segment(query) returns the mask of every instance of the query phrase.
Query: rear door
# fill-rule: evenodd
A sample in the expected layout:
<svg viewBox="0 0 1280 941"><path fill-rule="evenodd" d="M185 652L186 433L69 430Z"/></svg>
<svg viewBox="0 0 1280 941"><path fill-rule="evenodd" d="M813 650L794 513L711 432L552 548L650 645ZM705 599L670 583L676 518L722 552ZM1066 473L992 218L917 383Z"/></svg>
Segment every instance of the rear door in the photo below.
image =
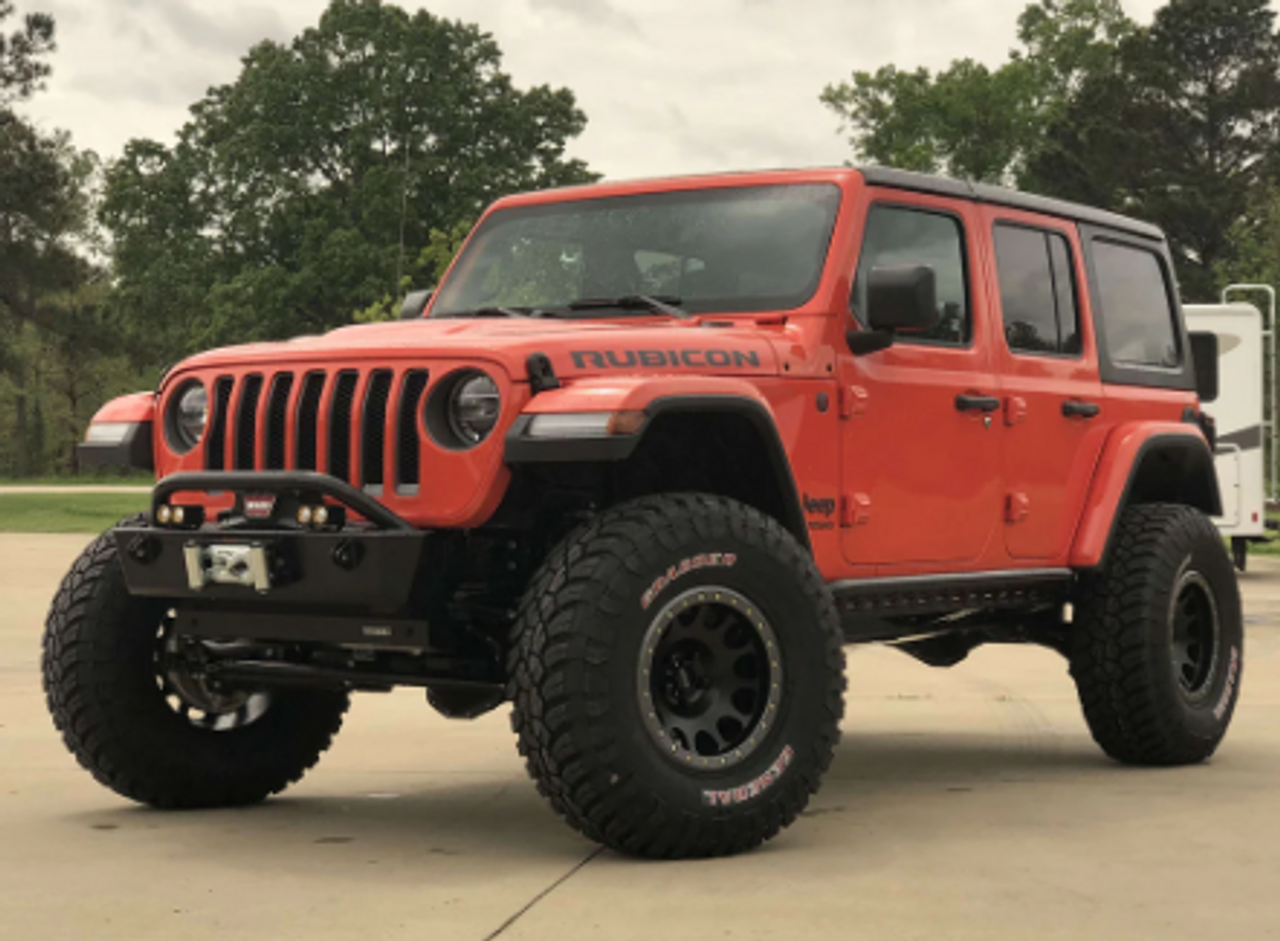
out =
<svg viewBox="0 0 1280 941"><path fill-rule="evenodd" d="M1009 555L1017 559L1050 560L1066 554L1106 433L1096 340L1090 322L1078 231L1073 224L989 206L983 211L993 247L991 275L998 299L997 334L993 356L1002 384L1004 507L1004 539Z"/></svg>

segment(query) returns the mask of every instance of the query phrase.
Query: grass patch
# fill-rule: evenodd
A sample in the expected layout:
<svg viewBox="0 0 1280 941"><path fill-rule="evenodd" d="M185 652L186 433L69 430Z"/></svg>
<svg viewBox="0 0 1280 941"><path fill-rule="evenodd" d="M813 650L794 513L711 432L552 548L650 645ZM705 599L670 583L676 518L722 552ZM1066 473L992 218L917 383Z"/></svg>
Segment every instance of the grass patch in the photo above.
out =
<svg viewBox="0 0 1280 941"><path fill-rule="evenodd" d="M1280 539L1274 538L1266 542L1259 542L1251 543L1249 550L1250 554L1254 554L1268 556L1280 556Z"/></svg>
<svg viewBox="0 0 1280 941"><path fill-rule="evenodd" d="M0 487L9 486L119 486L124 487L153 486L155 482L155 475L151 473L142 473L122 475L113 472L100 474L86 473L76 476L69 475L21 478L0 477Z"/></svg>
<svg viewBox="0 0 1280 941"><path fill-rule="evenodd" d="M0 532L13 533L73 533L94 534L102 532L123 518L149 508L150 494L69 494L64 495L52 494L0 494Z"/></svg>

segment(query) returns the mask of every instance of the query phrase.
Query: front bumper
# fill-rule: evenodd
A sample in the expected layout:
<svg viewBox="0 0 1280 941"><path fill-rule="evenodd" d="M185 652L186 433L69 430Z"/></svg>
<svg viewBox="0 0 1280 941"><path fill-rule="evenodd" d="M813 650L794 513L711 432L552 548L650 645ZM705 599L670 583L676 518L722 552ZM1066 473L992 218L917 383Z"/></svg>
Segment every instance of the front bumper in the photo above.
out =
<svg viewBox="0 0 1280 941"><path fill-rule="evenodd" d="M275 472L269 473L220 472L172 475L153 490L152 523L119 527L114 533L129 592L138 596L258 610L321 609L396 615L406 608L420 572L432 562L432 534L413 528L380 504L336 478L314 473ZM158 509L183 493L232 495L234 504L218 521L189 528L157 525ZM342 506L346 520L358 516L361 520L319 530L302 527L295 520L298 505ZM245 514L246 503L271 506L261 519L250 520ZM245 578L236 580L232 570L245 565Z"/></svg>

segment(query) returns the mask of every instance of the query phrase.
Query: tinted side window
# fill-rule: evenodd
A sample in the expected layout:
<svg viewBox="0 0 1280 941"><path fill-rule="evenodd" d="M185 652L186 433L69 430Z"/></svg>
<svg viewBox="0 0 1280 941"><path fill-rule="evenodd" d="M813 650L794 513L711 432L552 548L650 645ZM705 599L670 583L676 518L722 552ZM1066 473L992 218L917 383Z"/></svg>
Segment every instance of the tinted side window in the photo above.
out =
<svg viewBox="0 0 1280 941"><path fill-rule="evenodd" d="M900 342L930 342L951 345L967 345L971 337L971 317L968 300L964 234L960 221L951 216L925 211L874 205L869 212L853 297L854 316L866 324L866 289L869 273L873 268L912 265L932 266L936 274L939 323L931 331L901 335Z"/></svg>
<svg viewBox="0 0 1280 941"><path fill-rule="evenodd" d="M1080 315L1074 268L1069 244L1062 235L1050 234L1049 239L1050 255L1053 266L1055 291L1059 321L1061 352L1068 354L1080 354L1083 348L1080 327Z"/></svg>
<svg viewBox="0 0 1280 941"><path fill-rule="evenodd" d="M998 225L995 230L995 243L1005 336L1010 349L1015 351L1058 353L1060 348L1054 286L1046 237L1041 231Z"/></svg>
<svg viewBox="0 0 1280 941"><path fill-rule="evenodd" d="M1161 262L1157 255L1143 249L1099 239L1094 241L1092 251L1107 352L1111 361L1118 364L1154 367L1176 368L1180 362L1169 290Z"/></svg>
<svg viewBox="0 0 1280 941"><path fill-rule="evenodd" d="M1078 311L1068 243L1060 234L1008 225L997 225L994 234L1005 336L1010 350L1025 353L1074 354L1080 352Z"/></svg>

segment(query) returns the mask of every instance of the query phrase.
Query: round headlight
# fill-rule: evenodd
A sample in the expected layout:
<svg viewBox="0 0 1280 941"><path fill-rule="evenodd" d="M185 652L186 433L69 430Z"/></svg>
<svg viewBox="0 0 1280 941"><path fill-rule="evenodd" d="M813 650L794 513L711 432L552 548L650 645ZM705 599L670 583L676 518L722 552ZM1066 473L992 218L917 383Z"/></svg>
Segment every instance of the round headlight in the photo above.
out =
<svg viewBox="0 0 1280 941"><path fill-rule="evenodd" d="M447 415L451 430L461 444L468 447L480 444L494 429L500 416L501 402L499 390L493 379L484 374L475 374L456 383L449 397Z"/></svg>
<svg viewBox="0 0 1280 941"><path fill-rule="evenodd" d="M170 431L171 445L180 452L187 452L194 448L199 442L204 433L208 421L209 409L208 394L203 384L196 381L188 384L176 394L171 411Z"/></svg>

